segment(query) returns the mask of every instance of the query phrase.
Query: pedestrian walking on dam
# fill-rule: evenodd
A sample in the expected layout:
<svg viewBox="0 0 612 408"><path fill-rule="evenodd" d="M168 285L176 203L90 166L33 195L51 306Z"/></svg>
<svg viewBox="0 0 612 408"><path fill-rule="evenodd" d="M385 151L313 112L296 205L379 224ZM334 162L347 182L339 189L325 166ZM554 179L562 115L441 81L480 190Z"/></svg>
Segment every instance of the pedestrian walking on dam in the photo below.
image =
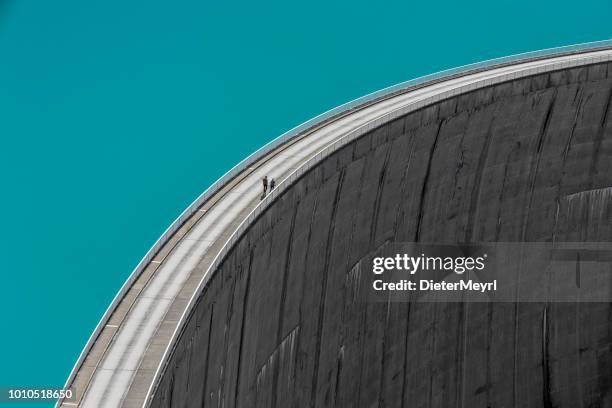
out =
<svg viewBox="0 0 612 408"><path fill-rule="evenodd" d="M275 187L276 183L274 178L272 178L270 182L270 191L272 191Z"/></svg>
<svg viewBox="0 0 612 408"><path fill-rule="evenodd" d="M265 176L262 178L263 192L261 199L263 199L267 193L268 184L268 180L267 176Z"/></svg>

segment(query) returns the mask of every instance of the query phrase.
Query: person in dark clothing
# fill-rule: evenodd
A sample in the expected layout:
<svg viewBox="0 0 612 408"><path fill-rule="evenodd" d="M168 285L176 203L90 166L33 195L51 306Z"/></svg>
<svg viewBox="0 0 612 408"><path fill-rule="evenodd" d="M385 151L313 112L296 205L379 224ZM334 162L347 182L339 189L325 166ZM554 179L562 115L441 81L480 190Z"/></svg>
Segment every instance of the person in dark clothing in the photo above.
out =
<svg viewBox="0 0 612 408"><path fill-rule="evenodd" d="M264 176L262 179L263 191L263 195L264 197L267 193L268 184L268 180L267 176Z"/></svg>
<svg viewBox="0 0 612 408"><path fill-rule="evenodd" d="M275 187L276 183L274 178L272 178L270 182L270 191L272 191Z"/></svg>

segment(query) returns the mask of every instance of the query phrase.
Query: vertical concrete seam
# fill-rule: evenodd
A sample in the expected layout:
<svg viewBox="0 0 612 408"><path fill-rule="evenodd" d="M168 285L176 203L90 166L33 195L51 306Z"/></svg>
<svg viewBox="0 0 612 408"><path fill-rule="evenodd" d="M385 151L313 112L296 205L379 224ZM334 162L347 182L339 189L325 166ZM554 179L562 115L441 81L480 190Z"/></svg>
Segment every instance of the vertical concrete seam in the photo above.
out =
<svg viewBox="0 0 612 408"><path fill-rule="evenodd" d="M233 314L234 297L236 285L236 279L233 279L230 299L230 303L227 309L227 312L225 322L224 345L223 350L223 356L221 360L221 370L219 374L219 383L218 388L220 392L220 397L217 403L218 407L225 405L220 403L222 400L225 401L225 393L223 392L225 383L225 378L226 372L228 351L230 326L231 326L231 321Z"/></svg>
<svg viewBox="0 0 612 408"><path fill-rule="evenodd" d="M362 317L360 325L360 330L361 330L359 339L361 340L360 347L360 361L359 368L360 368L359 375L359 380L357 390L357 396L356 400L358 406L361 406L361 392L363 380L363 375L364 361L366 353L364 351L364 345L367 334L367 320L368 308L364 307L362 310Z"/></svg>
<svg viewBox="0 0 612 408"><path fill-rule="evenodd" d="M549 352L549 343L550 337L549 333L548 308L548 304L546 304L543 311L542 322L542 385L543 383L542 395L544 408L552 408L551 393L550 385L551 381L550 363Z"/></svg>
<svg viewBox="0 0 612 408"><path fill-rule="evenodd" d="M308 233L306 242L305 247L306 245L305 259L307 259L312 235L312 226L314 222L315 217L318 206L318 195L315 195L309 222L308 227ZM301 341L302 337L300 334L297 338L297 343L295 347L293 370L292 374L295 379L297 376L297 370L300 354ZM302 308L304 300L305 294L305 286L303 282L306 277L306 268L303 268L304 273L302 281L299 305L298 311L299 317L298 321L302 322L303 313Z"/></svg>
<svg viewBox="0 0 612 408"><path fill-rule="evenodd" d="M442 127L446 120L444 118L439 122L436 134L429 153L427 170L426 171L423 182L420 196L420 200L418 210L417 225L414 242L418 242L421 237L421 232L424 201L425 203L426 190L428 183L432 165L433 161L433 156L435 152Z"/></svg>
<svg viewBox="0 0 612 408"><path fill-rule="evenodd" d="M598 165L601 151L601 146L606 128L612 97L612 87L610 87L604 111L600 122L600 126L595 138L592 155L591 164L589 171L589 181L590 189L593 189L595 186L595 177L597 170Z"/></svg>
<svg viewBox="0 0 612 408"><path fill-rule="evenodd" d="M378 408L386 408L386 402L384 397L384 393L386 366L386 354L387 346L389 322L390 304L390 298L391 294L389 293L387 302L386 307L386 313L385 326L383 331L383 335L381 349L381 368L379 380L379 389Z"/></svg>
<svg viewBox="0 0 612 408"><path fill-rule="evenodd" d="M465 242L468 243L472 241L473 236L474 224L476 221L476 214L481 189L482 179L482 175L489 153L491 142L493 138L492 132L493 124L496 118L494 112L489 125L486 134L485 142L480 153L475 174L476 174L470 198L469 208L465 236Z"/></svg>
<svg viewBox="0 0 612 408"><path fill-rule="evenodd" d="M527 229L533 200L533 195L538 174L539 167L542 155L542 147L545 141L557 97L557 89L555 88L544 120L538 135L538 139L536 144L535 159L532 160L529 176L529 188L527 192L528 196L527 207L523 215L523 224L521 230L521 241L525 242L527 233Z"/></svg>
<svg viewBox="0 0 612 408"><path fill-rule="evenodd" d="M276 337L276 348L280 346L282 340L283 320L284 310L286 298L287 277L289 272L289 266L291 257L293 236L295 227L295 222L297 214L297 203L293 208L292 218L291 219L289 235L287 241L287 247L285 255L284 269L283 273L281 289L281 295L278 312L278 321ZM276 407L278 390L277 391L278 383L278 379L280 368L280 360L273 373L272 390L273 391L271 405L272 407Z"/></svg>
<svg viewBox="0 0 612 408"><path fill-rule="evenodd" d="M239 405L238 400L240 389L240 378L243 350L246 314L249 298L250 289L251 271L253 258L254 254L252 248L249 253L249 261L247 269L247 279L243 304L239 346L238 350L238 354L235 386L234 395L234 405L237 406Z"/></svg>
<svg viewBox="0 0 612 408"><path fill-rule="evenodd" d="M201 407L204 408L208 405L206 403L207 397L207 386L208 374L210 355L210 347L211 339L212 331L211 333L212 327L212 322L214 314L214 307L215 303L213 302L211 305L211 312L209 320L208 335L206 353L205 363L204 368L204 372L203 391L202 396Z"/></svg>
<svg viewBox="0 0 612 408"><path fill-rule="evenodd" d="M470 302L460 302L460 317L458 323L463 329L463 333L458 337L457 370L459 383L457 386L457 395L456 406L463 408L465 405L465 386L468 375L466 371L468 327L469 309Z"/></svg>
<svg viewBox="0 0 612 408"><path fill-rule="evenodd" d="M382 194L384 190L384 185L386 178L388 165L393 144L393 141L387 141L388 145L384 160L379 176L377 192L373 213L373 220L371 225L370 234L370 245L372 245L375 239L378 226L378 220L379 214L382 198Z"/></svg>
<svg viewBox="0 0 612 408"><path fill-rule="evenodd" d="M430 362L431 366L430 371L429 385L428 406L431 407L433 399L433 382L435 371L435 360L436 352L435 354L436 338L436 325L437 321L436 320L437 302L434 302L432 306L433 310L433 314L431 334L432 339L431 340L431 347L430 354L431 352Z"/></svg>
<svg viewBox="0 0 612 408"><path fill-rule="evenodd" d="M583 87L581 83L577 89L576 94L574 97L574 104L576 101L576 97L580 94L570 133L567 139L564 149L561 161L561 165L559 173L559 178L557 182L556 210L552 228L552 239L553 245L556 241L556 238L562 190L563 179L565 178L565 168L568 156L571 148L580 114L582 112L584 99L583 94Z"/></svg>
<svg viewBox="0 0 612 408"><path fill-rule="evenodd" d="M544 120L539 130L535 153L536 158L531 160L531 166L529 174L529 188L526 194L528 194L527 206L522 216L523 220L521 230L521 242L525 242L527 232L527 228L533 197L533 191L534 189L541 157L541 150L550 122L557 95L557 91L555 87ZM513 406L516 406L518 399L518 391L517 384L518 380L517 373L518 358L519 322L519 313L520 303L515 301L514 310L514 347L513 370ZM517 288L519 287L517 282Z"/></svg>
<svg viewBox="0 0 612 408"><path fill-rule="evenodd" d="M328 271L332 247L332 241L335 228L335 218L345 173L344 168L340 173L336 188L328 232L323 272L323 277L321 285L321 295L319 303L319 308L316 343L314 359L313 379L312 382L310 406L314 408L316 401L316 391L318 387L318 376L321 342L322 329L325 311L327 293Z"/></svg>
<svg viewBox="0 0 612 408"><path fill-rule="evenodd" d="M583 350L581 346L580 315L580 308L581 302L579 298L576 301L575 328L576 326L576 361L576 365L577 375L578 379L577 384L578 391L580 404L580 408L584 408L584 399L582 389L585 383L582 378L582 372L581 357ZM578 269L580 264L580 260L578 257L577 262L577 267ZM580 296L580 292L578 292L578 296ZM579 280L579 275L577 277Z"/></svg>
<svg viewBox="0 0 612 408"><path fill-rule="evenodd" d="M416 135L415 133L411 133L410 136L411 137L409 145L409 155L407 163L404 169L400 183L400 199L402 202L405 195L406 189L406 180L409 173L410 168L412 161L414 150ZM400 216L403 212L403 206L398 204L396 211L393 227L393 235L397 240L397 232ZM406 134L404 133L402 137Z"/></svg>
<svg viewBox="0 0 612 408"><path fill-rule="evenodd" d="M488 301L487 306L488 307L487 314L487 332L486 355L486 381L485 385L486 389L486 398L487 406L492 406L491 401L491 386L492 382L491 375L491 354L493 334L493 303Z"/></svg>
<svg viewBox="0 0 612 408"><path fill-rule="evenodd" d="M346 249L347 254L346 259L347 265L351 264L351 256L356 226L356 222L355 220L357 217L358 211L354 211L351 221L351 231ZM359 189L357 192L357 196L355 200L356 206L353 208L359 208L361 201L362 193L364 184L364 180L367 168L367 157L363 159L363 165L361 171L359 182Z"/></svg>
<svg viewBox="0 0 612 408"><path fill-rule="evenodd" d="M412 304L412 301L407 302L406 321L406 327L403 352L404 350L404 356L402 372L402 381L401 404L401 408L405 408L406 398L406 382L407 378L408 358L408 351L410 320Z"/></svg>

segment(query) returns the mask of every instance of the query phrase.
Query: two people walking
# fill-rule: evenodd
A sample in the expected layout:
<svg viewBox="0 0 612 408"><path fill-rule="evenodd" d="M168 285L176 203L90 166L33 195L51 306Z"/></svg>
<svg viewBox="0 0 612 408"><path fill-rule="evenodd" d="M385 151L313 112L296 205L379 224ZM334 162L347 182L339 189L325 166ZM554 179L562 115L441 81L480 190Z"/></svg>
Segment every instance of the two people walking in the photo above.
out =
<svg viewBox="0 0 612 408"><path fill-rule="evenodd" d="M268 183L268 178L269 177L265 176L262 178L263 192L263 193L260 199L263 200L267 194L268 189L268 185L270 187L270 191L271 191L275 188L275 184L276 184L275 180L273 177Z"/></svg>

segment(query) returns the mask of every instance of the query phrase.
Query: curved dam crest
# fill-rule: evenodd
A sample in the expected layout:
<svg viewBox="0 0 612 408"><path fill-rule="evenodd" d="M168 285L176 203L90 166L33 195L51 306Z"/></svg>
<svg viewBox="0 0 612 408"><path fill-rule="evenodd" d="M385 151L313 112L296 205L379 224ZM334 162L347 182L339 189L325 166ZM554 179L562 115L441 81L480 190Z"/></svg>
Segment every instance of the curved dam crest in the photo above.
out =
<svg viewBox="0 0 612 408"><path fill-rule="evenodd" d="M612 340L609 303L372 303L363 301L367 289L359 285L360 261L391 242L612 242L612 125L610 118L612 91L612 64L604 63L552 72L515 80L459 95L395 119L344 146L302 176L267 208L233 247L209 281L180 336L151 401L152 407L299 407L366 406L393 407L612 406Z"/></svg>

